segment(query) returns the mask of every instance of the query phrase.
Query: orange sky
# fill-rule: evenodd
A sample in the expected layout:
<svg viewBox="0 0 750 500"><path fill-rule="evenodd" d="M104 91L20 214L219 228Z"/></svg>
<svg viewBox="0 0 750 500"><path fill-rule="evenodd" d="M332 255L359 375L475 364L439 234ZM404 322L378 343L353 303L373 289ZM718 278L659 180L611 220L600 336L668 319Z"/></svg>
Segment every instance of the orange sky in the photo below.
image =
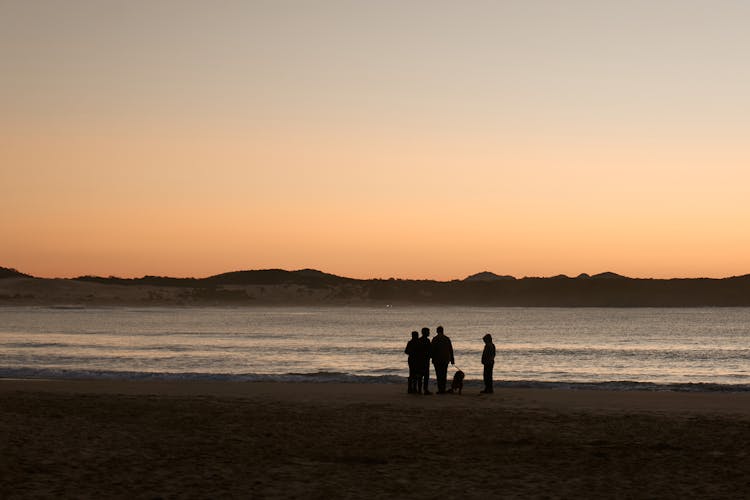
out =
<svg viewBox="0 0 750 500"><path fill-rule="evenodd" d="M346 276L453 279L484 270L519 276L613 272L639 277L719 277L749 273L750 153L746 147L750 101L750 34L744 27L750 7L726 2L477 2L466 6L450 2L227 2L218 7L208 2L74 2L44 5L10 1L0 5L0 235L0 264L39 276L116 275L203 276L238 269L311 267Z"/></svg>

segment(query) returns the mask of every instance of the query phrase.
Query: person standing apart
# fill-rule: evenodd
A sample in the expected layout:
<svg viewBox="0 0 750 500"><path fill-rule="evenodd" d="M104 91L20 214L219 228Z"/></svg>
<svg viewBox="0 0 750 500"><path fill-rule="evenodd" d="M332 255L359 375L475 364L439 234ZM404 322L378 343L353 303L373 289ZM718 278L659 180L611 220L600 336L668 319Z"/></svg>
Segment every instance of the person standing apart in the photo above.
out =
<svg viewBox="0 0 750 500"><path fill-rule="evenodd" d="M446 391L447 373L448 363L454 364L454 355L451 341L444 333L443 327L438 325L436 337L432 340L431 347L431 354L435 370L438 388L438 394L444 394Z"/></svg>
<svg viewBox="0 0 750 500"><path fill-rule="evenodd" d="M404 351L408 356L408 365L409 369L408 384L408 394L417 393L418 379L421 379L422 364L423 365L420 353L419 334L416 330L411 333L412 338L408 342ZM419 380L419 386L421 386L421 380Z"/></svg>
<svg viewBox="0 0 750 500"><path fill-rule="evenodd" d="M496 348L492 341L492 338L490 334L486 334L483 338L485 345L482 355L481 361L484 366L483 376L484 386L484 390L479 392L485 394L489 393L493 393L493 375L494 361L496 353Z"/></svg>
<svg viewBox="0 0 750 500"><path fill-rule="evenodd" d="M430 334L429 328L425 327L421 331L421 336L419 340L419 353L418 362L421 363L421 375L418 380L418 385L417 389L420 393L423 387L424 394L427 395L433 394L428 390L429 372L429 367L431 355L431 343L429 338Z"/></svg>

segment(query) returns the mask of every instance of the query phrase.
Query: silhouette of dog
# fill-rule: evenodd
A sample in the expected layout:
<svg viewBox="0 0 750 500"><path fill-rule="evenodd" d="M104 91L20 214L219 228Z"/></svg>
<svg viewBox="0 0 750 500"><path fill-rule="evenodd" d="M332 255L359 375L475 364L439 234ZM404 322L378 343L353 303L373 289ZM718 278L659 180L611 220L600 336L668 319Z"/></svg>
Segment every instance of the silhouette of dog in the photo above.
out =
<svg viewBox="0 0 750 500"><path fill-rule="evenodd" d="M461 395L463 386L463 382L465 375L463 371L457 370L453 378L451 383L451 387L447 392L453 393L457 391L459 395Z"/></svg>

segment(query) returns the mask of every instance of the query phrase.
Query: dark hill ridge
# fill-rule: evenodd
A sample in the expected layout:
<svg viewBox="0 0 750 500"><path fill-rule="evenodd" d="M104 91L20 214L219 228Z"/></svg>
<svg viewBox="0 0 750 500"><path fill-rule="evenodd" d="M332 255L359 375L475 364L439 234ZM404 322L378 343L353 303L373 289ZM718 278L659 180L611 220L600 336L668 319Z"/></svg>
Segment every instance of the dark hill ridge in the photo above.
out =
<svg viewBox="0 0 750 500"><path fill-rule="evenodd" d="M333 285L358 281L350 278L345 278L315 270L309 269L290 271L279 269L269 269L265 270L253 270L228 272L204 278L178 278L155 276L145 276L141 278L129 278L89 276L78 277L73 279L80 281L128 285L175 286L230 285L268 285L289 284L312 285L328 284Z"/></svg>
<svg viewBox="0 0 750 500"><path fill-rule="evenodd" d="M21 277L30 277L29 275L21 273L15 269L11 268L0 267L0 279L6 278Z"/></svg>
<svg viewBox="0 0 750 500"><path fill-rule="evenodd" d="M332 285L338 285L346 283L352 283L358 281L354 279L342 277L312 269L305 269L294 271L288 271L280 269L271 269L267 270L260 270L238 271L225 273L205 278L201 281L212 284L219 285L263 285L286 284L294 284L311 286Z"/></svg>
<svg viewBox="0 0 750 500"><path fill-rule="evenodd" d="M484 271L467 277L462 281L487 281L510 280L515 280L516 278L512 276L506 275L501 276L488 271Z"/></svg>
<svg viewBox="0 0 750 500"><path fill-rule="evenodd" d="M700 278L688 279L635 279L608 272L571 278L563 275L546 278L501 276L487 271L470 276L463 280L446 281L387 279L353 279L310 269L291 271L280 269L253 270L229 272L203 278L179 278L152 276L129 279L125 278L84 276L70 280L54 280L36 279L15 270L0 268L0 276L16 278L0 280L0 303L18 303L33 294L35 303L87 303L96 304L143 303L157 305L220 305L228 302L234 305L339 305L356 304L500 306L613 307L644 307L750 306L750 275L719 279ZM62 297L58 291L67 283L67 289L81 289L80 295ZM28 291L33 280L34 291Z"/></svg>
<svg viewBox="0 0 750 500"><path fill-rule="evenodd" d="M624 276L611 272L605 272L597 274L596 274L590 277L593 279L631 279Z"/></svg>

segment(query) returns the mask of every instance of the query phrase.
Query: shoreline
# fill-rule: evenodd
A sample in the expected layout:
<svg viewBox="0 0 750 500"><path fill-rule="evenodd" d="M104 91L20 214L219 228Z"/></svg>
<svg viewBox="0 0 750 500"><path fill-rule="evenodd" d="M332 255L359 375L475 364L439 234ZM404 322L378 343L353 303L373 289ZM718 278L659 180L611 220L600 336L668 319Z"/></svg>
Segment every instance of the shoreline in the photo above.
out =
<svg viewBox="0 0 750 500"><path fill-rule="evenodd" d="M402 374L380 375L356 375L338 372L328 372L269 374L245 373L153 372L59 369L7 368L0 370L0 380L55 380L66 381L85 380L100 381L116 383L120 381L195 383L209 382L224 383L267 383L356 384L360 385L405 384L408 377ZM750 393L750 383L694 382L663 382L624 380L594 381L517 380L509 379L495 379L496 388L509 389L586 390L595 391L632 392L738 393ZM466 378L463 385L470 389L483 387L483 381L477 378Z"/></svg>
<svg viewBox="0 0 750 500"><path fill-rule="evenodd" d="M537 388L519 388L497 387L494 395L479 395L479 385L466 385L462 395L452 394L426 396L405 394L405 384L383 383L217 381L173 380L51 379L22 379L0 378L0 396L10 393L47 393L81 395L106 395L233 398L293 403L300 402L319 402L323 404L350 403L403 404L424 406L435 405L448 405L460 408L486 407L495 409L508 408L535 408L553 411L622 412L663 412L734 415L750 418L750 392L669 391Z"/></svg>

